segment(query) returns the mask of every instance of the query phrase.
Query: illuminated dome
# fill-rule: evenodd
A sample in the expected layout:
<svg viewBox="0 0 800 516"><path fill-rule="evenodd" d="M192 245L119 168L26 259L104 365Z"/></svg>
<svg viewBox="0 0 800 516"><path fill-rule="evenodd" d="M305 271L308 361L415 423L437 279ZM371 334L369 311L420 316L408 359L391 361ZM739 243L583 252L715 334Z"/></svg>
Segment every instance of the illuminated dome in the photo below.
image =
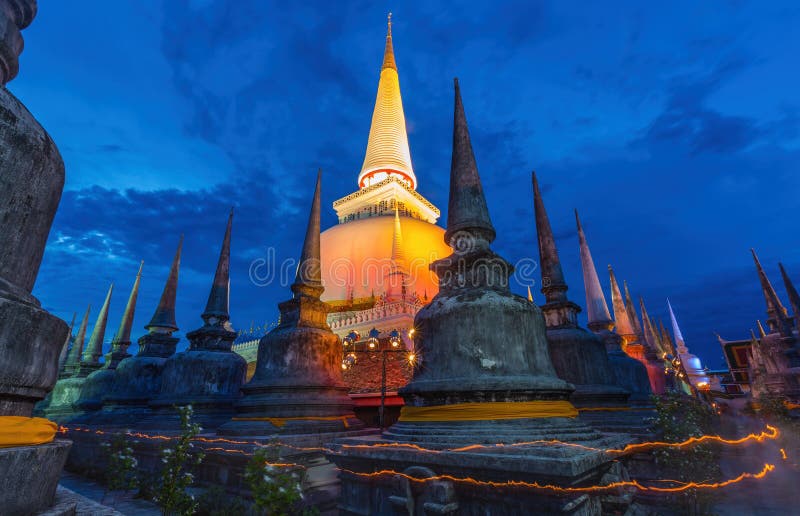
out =
<svg viewBox="0 0 800 516"><path fill-rule="evenodd" d="M395 217L388 215L374 216L337 225L321 233L321 254L323 283L325 290L321 298L326 301L335 301L357 298L368 297L374 292L376 296L383 295L393 287L387 279L395 264L396 258L400 257L407 272L406 290L409 295L415 293L422 299L426 293L429 299L438 292L436 276L427 268L431 261L451 255L451 250L444 242L444 230L440 227L420 219L404 216L399 217L402 234L398 247L395 236Z"/></svg>

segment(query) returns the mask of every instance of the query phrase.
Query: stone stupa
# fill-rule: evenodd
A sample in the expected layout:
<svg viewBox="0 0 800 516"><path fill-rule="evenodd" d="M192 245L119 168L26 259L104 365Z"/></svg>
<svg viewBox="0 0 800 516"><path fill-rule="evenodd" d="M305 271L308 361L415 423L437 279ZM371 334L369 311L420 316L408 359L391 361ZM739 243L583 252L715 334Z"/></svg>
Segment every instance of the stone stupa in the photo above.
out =
<svg viewBox="0 0 800 516"><path fill-rule="evenodd" d="M399 391L405 402L399 421L380 436L344 439L334 443L335 452L328 456L339 466L342 485L340 514L386 514L395 511L412 514L528 514L534 506L536 514L601 514L601 500L583 495L557 496L547 491L493 487L479 482L525 481L569 486L579 483L595 483L616 466L603 452L558 444L541 445L497 446L541 440L580 442L600 449L626 442L621 436L604 438L579 420L577 411L568 399L574 387L557 376L549 356L542 313L535 304L510 292L507 280L514 268L489 247L495 236L472 149L457 80L456 84L453 146L446 241L453 254L430 265L440 279L440 292L416 315L414 338L422 359L411 382ZM461 482L446 477L470 480Z"/></svg>

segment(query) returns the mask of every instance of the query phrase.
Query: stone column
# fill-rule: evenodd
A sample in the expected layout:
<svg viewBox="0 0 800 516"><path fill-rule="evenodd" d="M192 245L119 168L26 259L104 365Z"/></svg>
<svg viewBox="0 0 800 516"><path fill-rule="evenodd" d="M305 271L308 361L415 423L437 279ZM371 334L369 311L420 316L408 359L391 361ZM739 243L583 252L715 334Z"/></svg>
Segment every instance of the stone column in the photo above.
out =
<svg viewBox="0 0 800 516"><path fill-rule="evenodd" d="M31 416L35 404L51 390L57 378L59 353L69 331L66 323L42 309L39 301L31 294L38 272L50 229L64 186L64 165L55 143L25 107L5 86L18 73L18 57L24 45L20 31L31 23L38 8L34 0L2 0L0 4L0 136L0 274L0 416ZM35 512L51 505L61 470L70 446L70 442L57 440L45 445L0 448L0 509L10 514Z"/></svg>

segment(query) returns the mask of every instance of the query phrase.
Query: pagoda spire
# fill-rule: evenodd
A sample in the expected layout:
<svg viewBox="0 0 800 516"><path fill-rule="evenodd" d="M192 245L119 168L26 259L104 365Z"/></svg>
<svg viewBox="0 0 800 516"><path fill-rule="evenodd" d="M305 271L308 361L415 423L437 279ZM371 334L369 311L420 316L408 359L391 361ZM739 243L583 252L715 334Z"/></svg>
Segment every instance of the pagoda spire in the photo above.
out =
<svg viewBox="0 0 800 516"><path fill-rule="evenodd" d="M634 304L631 297L626 280L623 280L623 285L625 296L625 306L633 329L638 338L642 339L644 342L644 333Z"/></svg>
<svg viewBox="0 0 800 516"><path fill-rule="evenodd" d="M183 240L183 235L181 235L177 249L175 253L168 277L158 305L154 314L147 326L144 327L151 333L163 333L170 334L178 330L175 315L175 304L179 273L181 255Z"/></svg>
<svg viewBox="0 0 800 516"><path fill-rule="evenodd" d="M613 326L607 303L603 292L586 238L578 215L578 211L575 209L575 214L577 229L579 240L580 254L586 297L588 327L593 331L599 331L605 329L610 330Z"/></svg>
<svg viewBox="0 0 800 516"><path fill-rule="evenodd" d="M388 24L384 56L365 157L358 179L359 188L363 188L389 177L395 177L412 189L416 189L417 181L412 167L399 81L393 48L391 14L388 18Z"/></svg>
<svg viewBox="0 0 800 516"><path fill-rule="evenodd" d="M205 310L201 316L208 325L213 319L216 321L229 321L229 301L230 281L229 277L230 263L230 247L233 213L233 208L231 208L228 219L216 270L211 289Z"/></svg>
<svg viewBox="0 0 800 516"><path fill-rule="evenodd" d="M472 147L458 81L454 78L455 98L453 140L453 148L451 164L447 228L445 234L445 242L456 251L463 251L481 244L473 241L475 236L486 241L481 245L485 247L495 239L495 231L490 218Z"/></svg>
<svg viewBox="0 0 800 516"><path fill-rule="evenodd" d="M108 316L108 310L113 289L113 282L109 288L95 324L88 344L82 355L82 361L91 364L95 364L99 363L99 359L102 354L102 350Z"/></svg>
<svg viewBox="0 0 800 516"><path fill-rule="evenodd" d="M77 333L73 342L73 344L68 353L65 362L63 376L71 376L76 373L80 365L81 357L83 352L87 327L88 323L88 318L90 313L91 305L87 305L87 309L82 319Z"/></svg>
<svg viewBox="0 0 800 516"><path fill-rule="evenodd" d="M768 317L767 322L771 330L777 332L782 325L782 321L786 318L787 312L784 306L783 306L765 272L762 267L754 249L750 248L756 266L767 308Z"/></svg>
<svg viewBox="0 0 800 516"><path fill-rule="evenodd" d="M673 334L675 339L675 343L679 354L687 354L688 350L686 346L684 338L680 329L675 315L669 299L667 299L667 303L672 327Z"/></svg>
<svg viewBox="0 0 800 516"><path fill-rule="evenodd" d="M766 333L764 328L760 320L757 320L757 324L759 332L760 337L762 337L766 336Z"/></svg>
<svg viewBox="0 0 800 516"><path fill-rule="evenodd" d="M319 297L323 290L321 278L320 255L320 227L321 205L321 170L318 170L316 184L310 211L305 238L294 284L291 289L297 294L301 292L311 294L307 287L320 291L312 297Z"/></svg>
<svg viewBox="0 0 800 516"><path fill-rule="evenodd" d="M59 356L58 367L60 371L63 367L66 361L69 349L69 345L72 338L72 333L74 326L77 314L78 313L74 312L67 334L66 338Z"/></svg>
<svg viewBox="0 0 800 516"><path fill-rule="evenodd" d="M119 348L124 346L124 353L130 343L130 338L135 311L143 265L145 261L141 260L139 268L119 325L119 327L112 341L112 351L115 347Z"/></svg>
<svg viewBox="0 0 800 516"><path fill-rule="evenodd" d="M542 292L545 296L547 303L567 301L566 292L567 288L550 223L543 201L535 171L532 176L535 218L539 251L542 282Z"/></svg>
<svg viewBox="0 0 800 516"><path fill-rule="evenodd" d="M530 286L527 286L527 298L529 302L534 302L533 297Z"/></svg>
<svg viewBox="0 0 800 516"><path fill-rule="evenodd" d="M649 347L655 351L657 351L660 346L658 345L656 331L648 314L642 297L639 298L645 340Z"/></svg>
<svg viewBox="0 0 800 516"><path fill-rule="evenodd" d="M626 344L633 342L636 338L636 334L633 327L615 276L612 266L608 265L610 279L612 303L614 312L615 324L617 333L625 339Z"/></svg>
<svg viewBox="0 0 800 516"><path fill-rule="evenodd" d="M787 293L796 323L796 327L800 330L800 296L788 275L782 263L779 263L779 267L781 272Z"/></svg>

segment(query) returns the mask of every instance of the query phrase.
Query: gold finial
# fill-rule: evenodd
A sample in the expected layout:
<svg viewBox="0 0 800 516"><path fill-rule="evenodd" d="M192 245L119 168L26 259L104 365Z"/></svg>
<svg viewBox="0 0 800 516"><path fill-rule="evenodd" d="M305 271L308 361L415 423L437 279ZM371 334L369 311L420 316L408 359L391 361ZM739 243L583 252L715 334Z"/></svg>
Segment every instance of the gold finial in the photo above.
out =
<svg viewBox="0 0 800 516"><path fill-rule="evenodd" d="M388 24L385 49L384 60L382 67L382 70L387 68L391 68L397 70L394 57L392 41L392 30L391 32L392 25L391 18L392 14L391 11L388 15Z"/></svg>

